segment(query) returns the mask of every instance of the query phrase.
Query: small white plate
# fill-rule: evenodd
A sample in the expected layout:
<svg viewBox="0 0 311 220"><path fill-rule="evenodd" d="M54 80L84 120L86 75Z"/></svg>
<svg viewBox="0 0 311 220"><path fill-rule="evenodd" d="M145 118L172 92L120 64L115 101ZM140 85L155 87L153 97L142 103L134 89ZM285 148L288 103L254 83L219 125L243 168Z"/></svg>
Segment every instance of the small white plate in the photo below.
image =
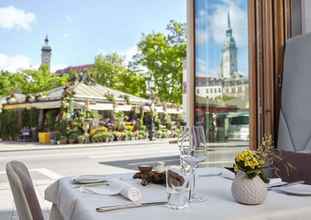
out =
<svg viewBox="0 0 311 220"><path fill-rule="evenodd" d="M311 185L301 184L297 184L299 185L295 185L289 186L279 187L273 190L277 191L282 192L283 192L287 194L303 196L311 196Z"/></svg>

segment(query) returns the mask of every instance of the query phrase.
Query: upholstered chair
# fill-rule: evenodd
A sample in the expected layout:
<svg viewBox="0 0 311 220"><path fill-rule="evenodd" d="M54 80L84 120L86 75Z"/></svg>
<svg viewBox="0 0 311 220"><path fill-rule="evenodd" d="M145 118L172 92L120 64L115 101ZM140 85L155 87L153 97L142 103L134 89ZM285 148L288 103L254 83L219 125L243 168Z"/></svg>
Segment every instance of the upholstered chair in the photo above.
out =
<svg viewBox="0 0 311 220"><path fill-rule="evenodd" d="M311 184L311 170L309 166L311 163L311 34L307 34L305 35L296 37L287 41L285 48L282 85L282 92L279 124L278 137L278 149L281 150L284 161L288 161L294 165L296 169L288 175L286 170L280 165L282 178L289 181L304 180Z"/></svg>

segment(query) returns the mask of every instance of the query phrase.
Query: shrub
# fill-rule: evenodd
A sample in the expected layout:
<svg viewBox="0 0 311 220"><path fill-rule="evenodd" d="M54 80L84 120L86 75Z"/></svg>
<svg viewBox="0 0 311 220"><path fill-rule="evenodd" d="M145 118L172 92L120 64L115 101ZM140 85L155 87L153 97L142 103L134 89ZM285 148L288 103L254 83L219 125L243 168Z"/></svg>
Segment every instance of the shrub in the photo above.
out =
<svg viewBox="0 0 311 220"><path fill-rule="evenodd" d="M99 132L92 136L91 139L92 142L108 142L113 140L113 138L112 140L113 136L111 132L107 132L103 131L104 132Z"/></svg>
<svg viewBox="0 0 311 220"><path fill-rule="evenodd" d="M147 138L147 134L144 130L140 130L138 133L138 139L143 139Z"/></svg>
<svg viewBox="0 0 311 220"><path fill-rule="evenodd" d="M108 128L104 126L100 126L102 127L99 127L91 129L90 133L90 137L94 136L95 134L104 132L108 132Z"/></svg>
<svg viewBox="0 0 311 220"><path fill-rule="evenodd" d="M126 122L125 125L125 129L128 131L133 131L134 129L134 125L130 122Z"/></svg>
<svg viewBox="0 0 311 220"><path fill-rule="evenodd" d="M132 140L134 136L134 133L131 131L127 131L125 132L126 136L126 140Z"/></svg>

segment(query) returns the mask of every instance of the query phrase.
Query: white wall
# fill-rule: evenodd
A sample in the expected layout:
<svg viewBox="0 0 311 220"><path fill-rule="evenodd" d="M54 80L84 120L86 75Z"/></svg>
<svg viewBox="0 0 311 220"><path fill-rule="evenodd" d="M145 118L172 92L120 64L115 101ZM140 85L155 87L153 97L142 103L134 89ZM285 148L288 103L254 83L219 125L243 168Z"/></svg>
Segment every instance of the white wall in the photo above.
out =
<svg viewBox="0 0 311 220"><path fill-rule="evenodd" d="M311 0L303 0L302 8L303 20L303 33L306 33L311 32Z"/></svg>

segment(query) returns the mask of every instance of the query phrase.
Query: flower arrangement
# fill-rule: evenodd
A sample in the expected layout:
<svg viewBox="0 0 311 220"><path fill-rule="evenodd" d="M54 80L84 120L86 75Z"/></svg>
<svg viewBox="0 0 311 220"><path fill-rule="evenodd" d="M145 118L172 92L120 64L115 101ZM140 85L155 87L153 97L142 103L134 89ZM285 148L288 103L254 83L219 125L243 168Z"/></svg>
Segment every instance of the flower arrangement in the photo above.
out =
<svg viewBox="0 0 311 220"><path fill-rule="evenodd" d="M252 179L256 176L259 176L264 182L268 182L268 180L265 176L263 172L263 169L265 165L265 159L259 154L254 151L248 149L241 152L236 155L235 160L234 168L235 172L239 172L241 171L245 173L247 177Z"/></svg>
<svg viewBox="0 0 311 220"><path fill-rule="evenodd" d="M255 152L249 149L243 151L237 154L235 158L234 169L236 173L240 171L244 172L248 178L253 178L258 175L266 184L269 180L264 173L263 170L267 168L271 168L274 170L274 174L278 177L278 168L274 166L276 162L281 162L286 169L289 176L290 171L296 169L292 164L288 162L284 162L280 153L274 148L272 139L272 135L267 135L262 138L261 146L260 144Z"/></svg>

